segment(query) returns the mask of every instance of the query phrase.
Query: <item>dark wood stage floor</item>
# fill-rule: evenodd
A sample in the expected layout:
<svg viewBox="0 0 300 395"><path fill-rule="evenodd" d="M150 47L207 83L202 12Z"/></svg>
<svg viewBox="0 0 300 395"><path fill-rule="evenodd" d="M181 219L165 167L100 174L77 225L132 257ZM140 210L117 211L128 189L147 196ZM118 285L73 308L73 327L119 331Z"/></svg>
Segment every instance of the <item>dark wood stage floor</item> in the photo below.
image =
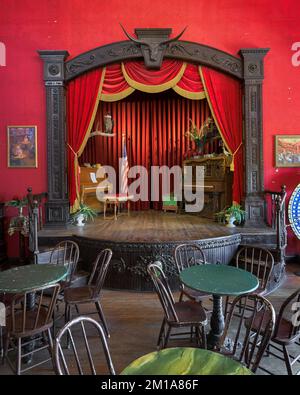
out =
<svg viewBox="0 0 300 395"><path fill-rule="evenodd" d="M99 251L105 248L111 248L113 252L113 257L106 283L107 288L127 289L142 291L153 289L147 271L147 265L153 261L160 260L163 264L175 288L177 283L177 272L173 256L175 248L179 244L192 241L199 245L205 252L208 263L230 264L237 250L241 244L273 244L276 240L276 235L273 229L266 227L254 228L242 227L230 228L194 214L178 214L171 212L164 213L160 211L141 211L139 212L131 212L129 217L125 212L117 220L109 219L104 220L103 216L99 215L94 222L89 223L82 227L70 225L66 228L46 228L39 232L39 241L40 249L51 246L64 239L71 239L79 244L82 265L83 270L90 271L91 265Z"/></svg>
<svg viewBox="0 0 300 395"><path fill-rule="evenodd" d="M69 237L75 235L77 236L101 240L136 243L141 242L167 242L199 240L204 239L223 237L239 234L249 237L259 235L265 237L274 235L274 231L268 227L255 228L245 227L228 228L224 225L194 214L178 214L171 212L164 213L160 211L149 210L131 212L129 217L126 213L122 213L117 220L109 219L104 219L102 213L97 217L94 222L89 222L83 227L78 227L70 224L67 228L54 228L43 229L39 234L40 237Z"/></svg>

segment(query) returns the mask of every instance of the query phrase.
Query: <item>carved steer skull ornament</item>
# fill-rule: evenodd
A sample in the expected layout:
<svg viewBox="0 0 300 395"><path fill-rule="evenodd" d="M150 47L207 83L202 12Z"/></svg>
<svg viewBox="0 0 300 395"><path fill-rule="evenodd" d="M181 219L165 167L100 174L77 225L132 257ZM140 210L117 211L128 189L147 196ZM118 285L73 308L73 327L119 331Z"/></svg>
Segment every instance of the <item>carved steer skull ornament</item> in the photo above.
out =
<svg viewBox="0 0 300 395"><path fill-rule="evenodd" d="M163 55L168 44L172 42L176 41L182 36L185 31L187 27L184 28L182 32L175 37L167 40L159 41L159 37L146 37L142 40L135 38L128 34L124 27L120 24L126 36L133 42L140 46L145 59L145 63L148 68L159 69L161 65L163 59Z"/></svg>

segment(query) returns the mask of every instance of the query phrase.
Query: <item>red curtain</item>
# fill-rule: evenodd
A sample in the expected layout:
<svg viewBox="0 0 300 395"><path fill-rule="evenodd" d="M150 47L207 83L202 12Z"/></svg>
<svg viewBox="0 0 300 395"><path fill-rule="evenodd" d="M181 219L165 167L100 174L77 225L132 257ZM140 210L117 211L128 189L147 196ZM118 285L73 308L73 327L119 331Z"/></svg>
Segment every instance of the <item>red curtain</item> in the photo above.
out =
<svg viewBox="0 0 300 395"><path fill-rule="evenodd" d="M69 83L67 89L67 114L68 136L67 145L68 143L68 173L69 193L70 205L74 212L78 206L78 187L79 183L78 176L78 156L80 156L85 146L87 139L87 135L92 125L97 107L98 101L98 96L103 73L103 69L96 69L76 78Z"/></svg>
<svg viewBox="0 0 300 395"><path fill-rule="evenodd" d="M243 196L243 160L242 137L242 130L243 126L242 117L242 88L239 81L224 74L208 68L202 67L201 69L203 80L213 116L227 148L233 156L233 168L234 172L233 189L233 201L240 203Z"/></svg>
<svg viewBox="0 0 300 395"><path fill-rule="evenodd" d="M170 88L174 86L181 79L187 65L181 61L173 60L164 60L159 70L150 70L145 68L144 62L129 62L122 64L122 68L124 77L130 86L145 92L154 93L160 92Z"/></svg>
<svg viewBox="0 0 300 395"><path fill-rule="evenodd" d="M182 77L177 84L173 88L176 92L182 96L190 99L197 100L205 98L205 94L203 84L200 77L199 72L199 66L192 64L187 64L186 68Z"/></svg>
<svg viewBox="0 0 300 395"><path fill-rule="evenodd" d="M206 100L188 100L178 96L174 97L165 94L145 95L137 92L126 99L118 102L106 103L100 102L94 124L103 127L103 117L106 112L111 113L115 123L114 131L117 135L112 138L97 136L90 138L80 159L80 163L98 163L113 166L118 173L118 161L122 151L122 132L126 132L127 147L129 166L142 165L150 171L151 165L166 166L181 165L185 154L192 144L185 133L190 127L189 120L192 119L197 125L201 125L207 117L212 115ZM149 179L148 188L149 201L145 202L139 201L132 206L136 211L150 208L161 209L161 202L150 203L151 184Z"/></svg>

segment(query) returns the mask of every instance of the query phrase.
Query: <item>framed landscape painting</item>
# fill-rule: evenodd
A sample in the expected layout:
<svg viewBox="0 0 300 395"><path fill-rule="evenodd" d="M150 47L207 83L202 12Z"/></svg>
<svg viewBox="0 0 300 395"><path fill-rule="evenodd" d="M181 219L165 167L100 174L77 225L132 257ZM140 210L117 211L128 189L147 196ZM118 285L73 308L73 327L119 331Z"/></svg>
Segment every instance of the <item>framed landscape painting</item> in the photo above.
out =
<svg viewBox="0 0 300 395"><path fill-rule="evenodd" d="M298 135L275 135L275 167L300 167L300 134Z"/></svg>
<svg viewBox="0 0 300 395"><path fill-rule="evenodd" d="M37 168L37 126L7 126L7 136L8 158L8 167L15 168L20 168L24 167Z"/></svg>

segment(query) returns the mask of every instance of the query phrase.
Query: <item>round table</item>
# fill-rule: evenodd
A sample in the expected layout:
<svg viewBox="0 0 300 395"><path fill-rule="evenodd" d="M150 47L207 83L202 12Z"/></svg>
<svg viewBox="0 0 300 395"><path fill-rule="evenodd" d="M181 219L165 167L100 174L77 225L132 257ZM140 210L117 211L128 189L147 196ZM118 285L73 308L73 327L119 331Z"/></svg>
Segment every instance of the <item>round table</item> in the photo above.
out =
<svg viewBox="0 0 300 395"><path fill-rule="evenodd" d="M29 292L35 289L49 285L51 285L64 279L68 272L67 268L63 265L45 264L33 264L29 265L21 266L0 272L0 293L8 293L15 294ZM27 294L26 298L27 304L27 309L30 310L34 308L35 302L35 292ZM26 347L26 351L28 352L32 351L34 346L33 343L29 343ZM22 359L23 361L28 363L31 361L32 355L30 354Z"/></svg>
<svg viewBox="0 0 300 395"><path fill-rule="evenodd" d="M177 348L169 348L147 354L135 360L121 372L121 375L249 375L253 374L251 371L238 362L223 355L211 351L198 348L179 347Z"/></svg>
<svg viewBox="0 0 300 395"><path fill-rule="evenodd" d="M247 271L234 267L226 265L206 264L201 265L196 265L183 270L180 274L180 279L184 285L195 290L203 292L208 294L212 294L213 298L213 309L210 323L211 329L207 340L210 349L219 348L219 341L224 329L224 317L222 307L222 296L236 296L252 292L259 286L259 282L256 276Z"/></svg>
<svg viewBox="0 0 300 395"><path fill-rule="evenodd" d="M65 278L67 274L67 268L61 265L47 264L33 265L27 265L18 267L0 272L0 293L21 293L26 292L45 286L53 284Z"/></svg>

